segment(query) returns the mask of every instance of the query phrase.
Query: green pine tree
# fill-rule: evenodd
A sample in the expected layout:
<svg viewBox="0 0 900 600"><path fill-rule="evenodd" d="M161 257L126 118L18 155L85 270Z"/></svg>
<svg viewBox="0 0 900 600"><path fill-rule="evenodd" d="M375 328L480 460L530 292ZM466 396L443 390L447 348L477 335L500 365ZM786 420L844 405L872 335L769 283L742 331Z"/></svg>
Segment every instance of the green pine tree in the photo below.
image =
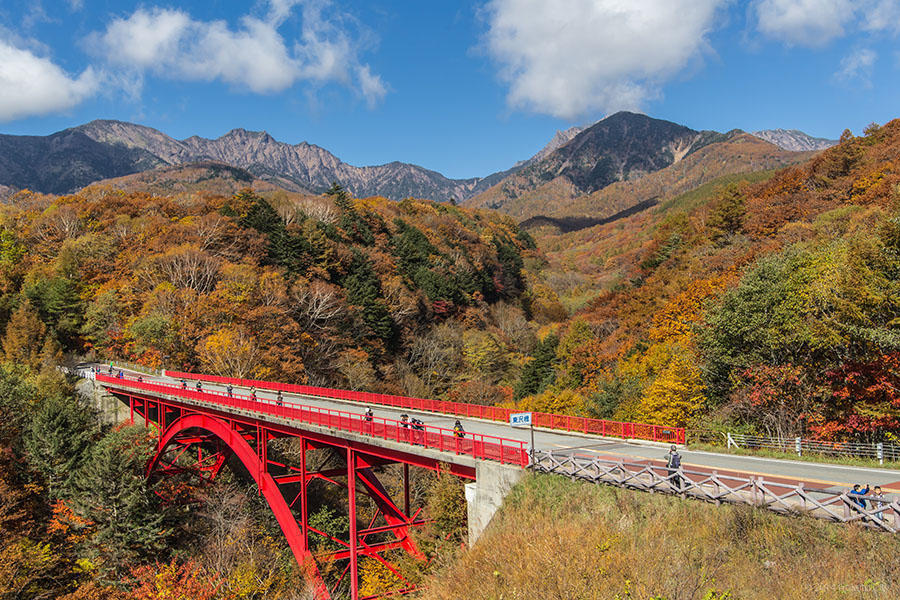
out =
<svg viewBox="0 0 900 600"><path fill-rule="evenodd" d="M348 274L343 282L347 297L351 304L361 307L364 321L373 335L390 344L395 338L395 325L385 302L381 294L380 282L369 260L359 250L354 250L353 257Z"/></svg>
<svg viewBox="0 0 900 600"><path fill-rule="evenodd" d="M144 468L154 445L147 440L145 429L135 426L112 430L96 444L82 466L74 476L72 502L79 514L95 524L95 531L87 543L87 553L108 577L122 573L142 559L152 557L159 558L168 546L165 524L168 514L148 488Z"/></svg>
<svg viewBox="0 0 900 600"><path fill-rule="evenodd" d="M39 403L32 416L23 436L23 443L30 466L43 476L48 495L52 499L58 499L69 485L72 476L88 456L97 422L95 413L90 408L83 405L75 397L58 395L46 399Z"/></svg>
<svg viewBox="0 0 900 600"><path fill-rule="evenodd" d="M555 366L557 361L556 350L560 339L554 334L550 334L536 346L532 354L532 360L525 364L514 391L516 399L540 393L553 384L556 376Z"/></svg>

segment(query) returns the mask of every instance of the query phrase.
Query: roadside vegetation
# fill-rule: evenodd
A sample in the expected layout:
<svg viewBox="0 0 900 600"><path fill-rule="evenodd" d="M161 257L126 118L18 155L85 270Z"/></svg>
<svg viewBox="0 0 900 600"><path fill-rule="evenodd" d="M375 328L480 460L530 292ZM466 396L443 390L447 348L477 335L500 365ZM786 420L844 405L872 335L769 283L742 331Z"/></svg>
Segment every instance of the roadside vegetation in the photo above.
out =
<svg viewBox="0 0 900 600"><path fill-rule="evenodd" d="M900 542L896 536L799 517L785 517L744 506L711 506L701 502L568 480L554 475L531 475L516 487L475 548L432 578L423 600L495 600L502 598L653 600L740 600L869 598L886 600L900 596L900 578L894 565Z"/></svg>

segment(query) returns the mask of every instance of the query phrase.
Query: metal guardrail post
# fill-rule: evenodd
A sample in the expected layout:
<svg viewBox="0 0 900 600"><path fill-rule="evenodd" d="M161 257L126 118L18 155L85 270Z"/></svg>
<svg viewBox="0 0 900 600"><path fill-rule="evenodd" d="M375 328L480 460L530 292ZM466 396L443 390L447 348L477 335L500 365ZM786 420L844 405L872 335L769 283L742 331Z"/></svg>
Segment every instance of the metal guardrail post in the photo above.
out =
<svg viewBox="0 0 900 600"><path fill-rule="evenodd" d="M876 444L876 454L880 464L884 465L884 450L882 441Z"/></svg>
<svg viewBox="0 0 900 600"><path fill-rule="evenodd" d="M798 456L802 456L802 445L801 436L800 438L799 436L795 438L795 450Z"/></svg>

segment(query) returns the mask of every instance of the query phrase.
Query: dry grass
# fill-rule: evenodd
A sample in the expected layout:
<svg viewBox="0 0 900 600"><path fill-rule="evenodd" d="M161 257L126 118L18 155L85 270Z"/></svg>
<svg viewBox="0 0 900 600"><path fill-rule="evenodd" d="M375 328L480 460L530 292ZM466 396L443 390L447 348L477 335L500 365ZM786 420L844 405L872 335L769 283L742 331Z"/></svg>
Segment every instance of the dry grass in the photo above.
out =
<svg viewBox="0 0 900 600"><path fill-rule="evenodd" d="M430 600L597 599L711 600L843 598L887 599L900 597L900 570L896 568L900 537L803 518L790 518L747 507L715 506L699 502L584 483L574 483L554 475L534 475L518 486L477 546L433 578L422 598Z"/></svg>

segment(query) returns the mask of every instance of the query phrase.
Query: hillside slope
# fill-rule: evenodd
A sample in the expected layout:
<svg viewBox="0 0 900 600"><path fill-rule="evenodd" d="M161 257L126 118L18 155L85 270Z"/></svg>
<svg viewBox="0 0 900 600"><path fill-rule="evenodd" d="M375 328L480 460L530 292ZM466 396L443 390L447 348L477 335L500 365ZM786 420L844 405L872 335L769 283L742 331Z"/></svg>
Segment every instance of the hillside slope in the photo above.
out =
<svg viewBox="0 0 900 600"><path fill-rule="evenodd" d="M495 600L499 598L711 600L831 599L870 595L874 598L894 598L900 594L900 585L891 559L900 548L900 538L806 518L790 518L747 507L719 506L671 497L574 482L552 475L530 477L515 488L476 546L430 580L423 600Z"/></svg>
<svg viewBox="0 0 900 600"><path fill-rule="evenodd" d="M213 161L204 161L163 167L108 179L104 179L91 184L89 188L110 188L129 193L140 192L157 196L169 196L178 197L200 194L230 196L246 188L252 188L255 192L266 194L277 191L283 192L292 187L288 181L279 186L270 181L258 179L248 171L224 163Z"/></svg>

